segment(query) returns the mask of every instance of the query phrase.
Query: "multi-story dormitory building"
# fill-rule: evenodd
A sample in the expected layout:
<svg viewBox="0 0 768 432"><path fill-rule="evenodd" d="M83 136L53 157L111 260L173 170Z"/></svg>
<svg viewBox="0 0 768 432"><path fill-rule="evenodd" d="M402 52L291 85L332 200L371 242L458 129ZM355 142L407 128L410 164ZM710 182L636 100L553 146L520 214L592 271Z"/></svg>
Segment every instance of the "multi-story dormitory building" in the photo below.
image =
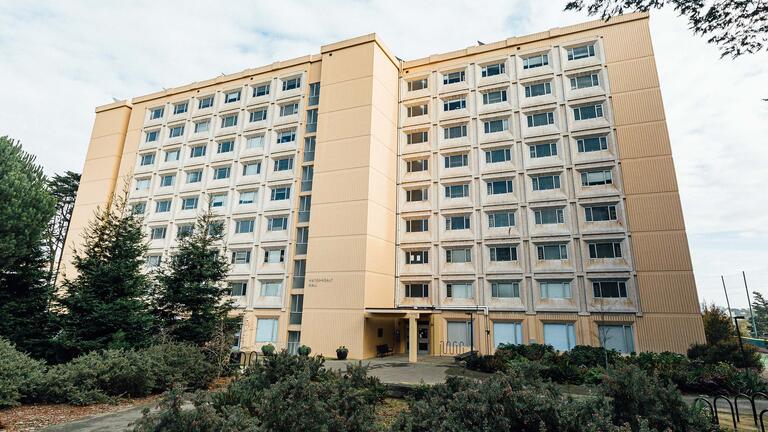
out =
<svg viewBox="0 0 768 432"><path fill-rule="evenodd" d="M244 323L236 338L242 350L253 350L267 343L292 349L303 343L328 356L340 345L348 346L352 358L372 357L383 344L397 352L443 354L474 348L487 352L500 343L549 343L562 350L578 344L603 344L621 351L660 350L683 351L704 336L646 14L633 14L514 38L406 62L392 55L373 34L320 47L322 52L99 107L69 236L70 247L77 242L92 212L129 178L132 208L144 215L152 267L173 249L177 238L209 204L226 225L225 249L233 264L228 282Z"/></svg>

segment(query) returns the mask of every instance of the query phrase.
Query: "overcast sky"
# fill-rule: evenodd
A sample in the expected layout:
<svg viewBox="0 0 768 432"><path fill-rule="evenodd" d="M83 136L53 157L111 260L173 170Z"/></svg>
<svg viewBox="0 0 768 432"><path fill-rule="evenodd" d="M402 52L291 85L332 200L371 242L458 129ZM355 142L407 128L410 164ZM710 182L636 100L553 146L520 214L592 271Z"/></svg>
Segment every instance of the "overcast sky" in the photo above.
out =
<svg viewBox="0 0 768 432"><path fill-rule="evenodd" d="M461 1L333 1L302 2L285 0L265 2L215 1L20 1L0 0L0 133L21 140L28 151L36 155L48 173L82 169L96 106L148 93L319 51L320 45L372 32L378 33L393 52L401 58L412 59L469 46L590 20L584 13L562 12L565 0ZM687 31L685 21L666 10L652 14L651 29L700 298L725 304L719 276L725 274L732 306L747 306L740 270L746 270L750 288L768 294L768 102L760 100L768 97L768 55L763 54L732 60L720 60L717 49Z"/></svg>

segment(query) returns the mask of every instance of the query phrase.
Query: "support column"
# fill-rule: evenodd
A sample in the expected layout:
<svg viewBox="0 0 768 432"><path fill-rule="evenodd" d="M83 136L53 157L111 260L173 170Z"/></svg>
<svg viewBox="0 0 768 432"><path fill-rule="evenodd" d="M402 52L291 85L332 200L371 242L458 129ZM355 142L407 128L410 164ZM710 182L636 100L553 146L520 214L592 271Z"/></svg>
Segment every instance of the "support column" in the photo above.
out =
<svg viewBox="0 0 768 432"><path fill-rule="evenodd" d="M408 314L409 324L409 363L417 363L418 345L418 341L417 320L419 316L418 314Z"/></svg>

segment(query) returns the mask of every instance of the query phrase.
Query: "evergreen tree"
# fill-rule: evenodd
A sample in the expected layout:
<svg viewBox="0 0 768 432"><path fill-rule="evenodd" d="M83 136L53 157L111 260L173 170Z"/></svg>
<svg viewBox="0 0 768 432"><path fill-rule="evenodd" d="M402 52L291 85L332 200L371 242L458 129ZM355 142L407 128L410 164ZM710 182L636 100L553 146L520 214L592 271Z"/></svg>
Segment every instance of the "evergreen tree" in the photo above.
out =
<svg viewBox="0 0 768 432"><path fill-rule="evenodd" d="M0 137L0 214L0 335L10 340L20 349L38 357L46 351L45 343L52 332L48 309L52 294L45 272L45 252L43 248L43 234L54 211L54 200L46 188L46 180L41 167L35 164L35 158L22 150L21 145L6 137Z"/></svg>
<svg viewBox="0 0 768 432"><path fill-rule="evenodd" d="M64 280L63 286L65 293L62 303L64 311L61 317L62 332L58 340L71 356L99 349L140 347L149 344L153 322L148 300L151 285L149 277L144 272L145 256L147 245L142 228L142 221L127 208L125 194L109 203L105 210L97 212L96 216L84 233L84 243L81 249L75 252L73 263L77 273L76 278Z"/></svg>
<svg viewBox="0 0 768 432"><path fill-rule="evenodd" d="M735 328L728 314L713 303L705 308L703 312L703 322L707 344L714 345L718 343L727 341L733 337L735 333Z"/></svg>
<svg viewBox="0 0 768 432"><path fill-rule="evenodd" d="M754 299L752 305L758 335L763 335L768 333L768 300L758 292L754 292L753 295Z"/></svg>
<svg viewBox="0 0 768 432"><path fill-rule="evenodd" d="M163 333L178 341L188 342L201 346L211 341L225 329L233 325L227 317L232 308L231 302L227 300L229 289L223 282L229 270L229 265L225 255L219 253L223 236L222 224L213 220L213 216L209 211L199 217L191 233L184 234L180 239L178 248L170 257L167 263L157 273L154 299L157 317Z"/></svg>
<svg viewBox="0 0 768 432"><path fill-rule="evenodd" d="M45 234L45 239L48 256L48 277L52 285L55 285L58 275L61 262L61 258L69 227L81 176L80 174L71 171L67 171L63 174L56 174L48 183L48 187L52 196L56 199L55 212L48 224Z"/></svg>

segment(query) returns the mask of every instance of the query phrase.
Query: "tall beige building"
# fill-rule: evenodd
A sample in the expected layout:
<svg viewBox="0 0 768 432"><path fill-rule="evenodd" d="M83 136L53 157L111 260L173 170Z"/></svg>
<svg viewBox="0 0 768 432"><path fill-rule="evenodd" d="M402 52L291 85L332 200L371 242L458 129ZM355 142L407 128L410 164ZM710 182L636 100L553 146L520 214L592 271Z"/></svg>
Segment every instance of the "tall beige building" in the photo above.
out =
<svg viewBox="0 0 768 432"><path fill-rule="evenodd" d="M225 249L232 262L229 284L243 322L237 338L240 349L251 350L268 343L294 350L303 343L330 357L343 344L354 358L372 357L379 351L441 355L476 349L487 353L500 343L548 343L565 350L577 344L603 345L623 351L683 351L704 336L646 14L636 14L537 33L410 61L399 60L372 34L320 47L319 53L98 107L71 228L68 251L77 243L92 213L127 182L133 208L144 215L152 267L174 249L177 238L209 204L226 225Z"/></svg>

